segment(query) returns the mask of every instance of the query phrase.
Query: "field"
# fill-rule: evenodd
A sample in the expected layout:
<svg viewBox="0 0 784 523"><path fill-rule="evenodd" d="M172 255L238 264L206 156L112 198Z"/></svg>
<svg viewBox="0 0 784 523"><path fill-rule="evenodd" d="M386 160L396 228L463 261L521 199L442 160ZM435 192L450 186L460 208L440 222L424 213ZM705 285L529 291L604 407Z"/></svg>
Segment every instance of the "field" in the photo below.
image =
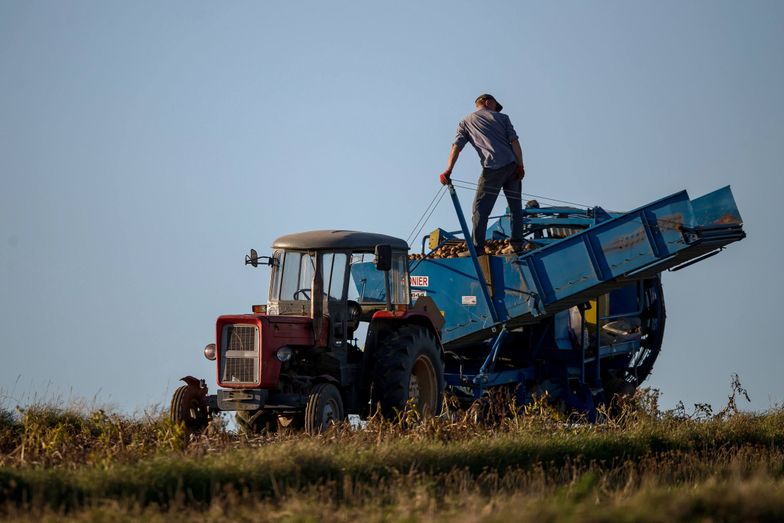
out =
<svg viewBox="0 0 784 523"><path fill-rule="evenodd" d="M499 403L479 420L475 412L453 412L443 418L419 420L414 412L406 412L393 422L373 418L362 428L341 424L320 435L278 434L248 438L233 433L219 420L203 435L189 436L159 413L130 417L105 412L40 405L14 410L0 409L0 517L21 521L298 521L662 521L780 521L784 519L784 408L757 414L739 412L735 405L736 387L725 410L715 413L705 406L661 412L655 391L646 391L608 412L597 425L563 417L541 402L518 410Z"/></svg>

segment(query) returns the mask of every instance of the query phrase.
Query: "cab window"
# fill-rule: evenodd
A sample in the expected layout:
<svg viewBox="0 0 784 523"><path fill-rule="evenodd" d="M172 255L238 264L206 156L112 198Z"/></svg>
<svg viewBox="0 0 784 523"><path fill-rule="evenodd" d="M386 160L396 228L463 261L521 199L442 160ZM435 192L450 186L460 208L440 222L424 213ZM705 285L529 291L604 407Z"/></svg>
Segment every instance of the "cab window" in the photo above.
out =
<svg viewBox="0 0 784 523"><path fill-rule="evenodd" d="M356 253L352 256L348 298L363 304L377 304L386 302L386 295L384 283L384 273L376 269L373 261L375 255L366 253ZM409 303L409 285L407 267L407 253L403 251L393 251L391 271L389 271L391 303L398 305Z"/></svg>
<svg viewBox="0 0 784 523"><path fill-rule="evenodd" d="M280 300L295 300L306 301L310 299L310 293L315 266L315 262L314 257L306 252L292 251L286 251L283 256L282 265L279 271L280 277L279 291L278 296Z"/></svg>
<svg viewBox="0 0 784 523"><path fill-rule="evenodd" d="M407 274L407 253L395 252L392 258L392 267L390 271L390 286L391 302L394 304L409 304L409 280Z"/></svg>
<svg viewBox="0 0 784 523"><path fill-rule="evenodd" d="M335 300L339 300L343 298L343 290L345 279L346 268L348 256L344 253L325 254L323 260L323 268L325 276L324 281L325 287L328 291L329 299Z"/></svg>

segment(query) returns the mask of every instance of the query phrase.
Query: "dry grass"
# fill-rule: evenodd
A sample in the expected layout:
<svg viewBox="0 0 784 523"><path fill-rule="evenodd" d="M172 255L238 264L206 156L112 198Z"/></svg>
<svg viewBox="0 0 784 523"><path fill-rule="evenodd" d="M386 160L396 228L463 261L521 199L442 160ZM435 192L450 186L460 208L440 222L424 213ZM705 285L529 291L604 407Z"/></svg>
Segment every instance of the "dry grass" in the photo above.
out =
<svg viewBox="0 0 784 523"><path fill-rule="evenodd" d="M249 439L230 432L219 420L204 434L191 438L159 413L134 419L101 411L83 412L38 405L16 412L0 411L0 504L6 517L22 520L120 521L129 520L248 521L269 520L302 521L340 520L385 521L546 521L577 520L596 521L751 520L784 519L784 409L775 409L763 414L740 413L733 400L743 390L734 390L727 408L715 414L698 405L690 414L683 409L661 412L656 394L649 391L605 412L601 423L591 424L561 416L541 401L521 409L502 401L467 412L453 411L442 417L421 420L409 409L395 421L373 418L362 429L342 424L321 435L280 434Z"/></svg>

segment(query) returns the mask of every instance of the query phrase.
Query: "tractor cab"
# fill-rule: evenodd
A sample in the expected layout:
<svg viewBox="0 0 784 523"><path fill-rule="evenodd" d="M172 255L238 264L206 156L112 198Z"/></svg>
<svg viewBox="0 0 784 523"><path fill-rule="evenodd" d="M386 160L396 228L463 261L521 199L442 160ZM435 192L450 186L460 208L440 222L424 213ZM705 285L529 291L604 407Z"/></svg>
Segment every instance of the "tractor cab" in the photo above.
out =
<svg viewBox="0 0 784 523"><path fill-rule="evenodd" d="M273 244L273 253L268 263L272 266L266 315L310 317L313 321L314 337L328 347L337 348L355 344L354 335L362 321L369 321L373 314L379 310L405 308L409 303L409 282L407 258L408 246L404 241L387 235L348 231L314 231L288 235L278 238Z"/></svg>

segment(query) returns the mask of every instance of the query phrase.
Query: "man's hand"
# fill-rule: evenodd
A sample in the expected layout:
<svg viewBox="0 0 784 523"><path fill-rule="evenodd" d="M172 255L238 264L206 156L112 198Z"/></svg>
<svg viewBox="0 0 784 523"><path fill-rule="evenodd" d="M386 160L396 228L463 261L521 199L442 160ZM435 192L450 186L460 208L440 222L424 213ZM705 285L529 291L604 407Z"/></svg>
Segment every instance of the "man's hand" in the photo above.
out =
<svg viewBox="0 0 784 523"><path fill-rule="evenodd" d="M450 178L452 171L451 169L446 170L440 174L439 178L442 185L446 185L451 182Z"/></svg>
<svg viewBox="0 0 784 523"><path fill-rule="evenodd" d="M525 175L525 173L524 166L520 164L517 164L515 170L515 176L518 181L523 179Z"/></svg>

